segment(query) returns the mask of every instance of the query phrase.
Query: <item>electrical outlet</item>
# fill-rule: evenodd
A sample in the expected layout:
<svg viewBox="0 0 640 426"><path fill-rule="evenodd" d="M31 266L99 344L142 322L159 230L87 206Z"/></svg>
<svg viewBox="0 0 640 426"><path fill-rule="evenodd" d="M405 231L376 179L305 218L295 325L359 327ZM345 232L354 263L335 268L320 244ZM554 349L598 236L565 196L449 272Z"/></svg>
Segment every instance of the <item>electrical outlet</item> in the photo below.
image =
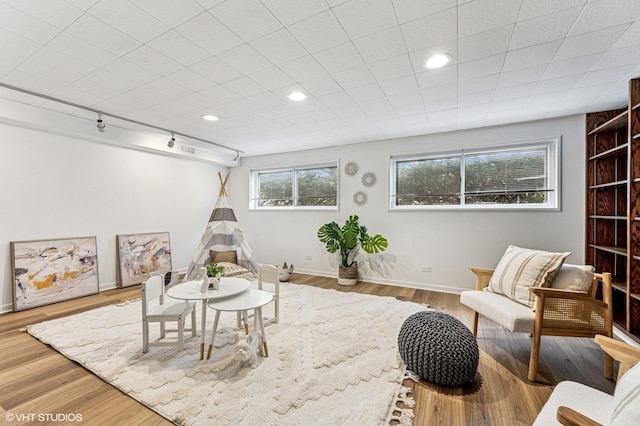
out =
<svg viewBox="0 0 640 426"><path fill-rule="evenodd" d="M422 268L422 272L431 272L432 269L431 266L423 266Z"/></svg>
<svg viewBox="0 0 640 426"><path fill-rule="evenodd" d="M307 255L305 259L306 260L310 261L311 260L313 259L311 255Z"/></svg>

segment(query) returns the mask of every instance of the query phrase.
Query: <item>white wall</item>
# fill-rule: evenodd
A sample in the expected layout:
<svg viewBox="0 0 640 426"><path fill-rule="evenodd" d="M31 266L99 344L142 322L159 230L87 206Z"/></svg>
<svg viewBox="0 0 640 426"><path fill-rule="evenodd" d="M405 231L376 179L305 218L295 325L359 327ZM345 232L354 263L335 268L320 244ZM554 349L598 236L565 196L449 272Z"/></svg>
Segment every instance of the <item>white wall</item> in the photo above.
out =
<svg viewBox="0 0 640 426"><path fill-rule="evenodd" d="M83 140L78 138L0 124L0 198L2 202L2 225L0 229L0 256L3 283L0 302L0 311L11 310L12 300L11 264L9 246L10 241L88 236L96 236L98 245L99 281L101 290L115 286L117 265L116 248L116 234L169 231L170 235L174 270L187 268L204 231L219 190L218 171L226 172L226 168L202 162L166 156Z"/></svg>
<svg viewBox="0 0 640 426"><path fill-rule="evenodd" d="M377 142L373 143L243 159L241 167L233 170L228 190L233 207L246 237L260 262L279 264L285 261L300 271L335 277L337 262L334 255L327 254L316 236L317 229L326 222L335 221L341 225L350 214L358 214L371 233L380 233L389 239L389 247L383 257L384 261L362 272L365 279L369 281L456 292L474 286L474 279L467 266L494 267L509 243L537 249L573 252L567 261L581 264L584 260L585 161L584 138L584 115L551 120ZM393 154L430 152L517 142L562 136L562 212L388 212L388 157ZM269 211L248 211L249 174L251 169L297 165L330 160L340 160L340 212ZM375 173L378 179L374 187L365 189L369 200L363 207L356 206L352 200L354 192L364 189L359 178L367 171ZM360 169L356 177L348 177L342 169L348 161L356 161ZM432 266L432 273L421 272L421 266Z"/></svg>

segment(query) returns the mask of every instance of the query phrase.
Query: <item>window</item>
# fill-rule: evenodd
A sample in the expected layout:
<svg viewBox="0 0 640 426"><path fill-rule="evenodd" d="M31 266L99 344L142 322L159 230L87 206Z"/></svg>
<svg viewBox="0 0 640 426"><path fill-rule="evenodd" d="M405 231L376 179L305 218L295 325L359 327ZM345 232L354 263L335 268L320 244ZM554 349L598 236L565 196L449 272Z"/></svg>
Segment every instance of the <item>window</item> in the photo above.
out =
<svg viewBox="0 0 640 426"><path fill-rule="evenodd" d="M338 191L337 170L337 164L309 166L283 169L251 171L251 209L291 208L324 209L337 209L337 195Z"/></svg>
<svg viewBox="0 0 640 426"><path fill-rule="evenodd" d="M391 158L391 209L524 209L559 209L559 139L553 139L506 147L499 147L431 155L395 156Z"/></svg>

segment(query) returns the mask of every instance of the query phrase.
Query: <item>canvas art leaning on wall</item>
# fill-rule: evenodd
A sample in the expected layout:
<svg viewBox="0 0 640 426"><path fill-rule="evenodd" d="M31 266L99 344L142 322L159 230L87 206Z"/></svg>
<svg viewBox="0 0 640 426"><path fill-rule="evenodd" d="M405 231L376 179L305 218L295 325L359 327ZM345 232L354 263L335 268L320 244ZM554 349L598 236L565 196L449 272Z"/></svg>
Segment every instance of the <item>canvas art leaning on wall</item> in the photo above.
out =
<svg viewBox="0 0 640 426"><path fill-rule="evenodd" d="M168 232L155 233L118 235L117 240L119 263L119 287L125 287L142 283L148 279L151 275L163 273L167 272L171 270L171 257L170 238Z"/></svg>
<svg viewBox="0 0 640 426"><path fill-rule="evenodd" d="M13 307L15 311L27 309L98 293L99 289L98 275L97 246L96 237L80 237L57 239L10 242L13 286Z"/></svg>

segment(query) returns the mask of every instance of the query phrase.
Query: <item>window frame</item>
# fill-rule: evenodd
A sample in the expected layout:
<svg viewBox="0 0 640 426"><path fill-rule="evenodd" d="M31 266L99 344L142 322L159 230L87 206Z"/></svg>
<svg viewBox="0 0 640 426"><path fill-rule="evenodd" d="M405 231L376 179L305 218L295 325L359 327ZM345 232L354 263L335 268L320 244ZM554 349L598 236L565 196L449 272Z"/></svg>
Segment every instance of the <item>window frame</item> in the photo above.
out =
<svg viewBox="0 0 640 426"><path fill-rule="evenodd" d="M250 169L250 177L249 182L250 186L249 195L249 210L254 211L315 211L339 211L340 199L340 166L339 161L324 161L326 162L299 164L301 165L254 169ZM327 167L336 167L336 206L303 206L297 205L298 195L297 175L296 171L302 170L326 168ZM280 172L292 172L292 193L293 205L289 206L259 206L259 175L262 173L277 173Z"/></svg>
<svg viewBox="0 0 640 426"><path fill-rule="evenodd" d="M390 155L388 159L389 171L389 211L522 211L561 211L561 136L514 143L491 145L451 151L439 151L427 153ZM552 190L546 203L510 204L464 204L465 194L464 190L465 178L465 156L500 152L519 151L543 147L550 150L547 160L549 186ZM397 174L397 162L460 157L460 193L461 203L446 205L423 205L395 206Z"/></svg>

